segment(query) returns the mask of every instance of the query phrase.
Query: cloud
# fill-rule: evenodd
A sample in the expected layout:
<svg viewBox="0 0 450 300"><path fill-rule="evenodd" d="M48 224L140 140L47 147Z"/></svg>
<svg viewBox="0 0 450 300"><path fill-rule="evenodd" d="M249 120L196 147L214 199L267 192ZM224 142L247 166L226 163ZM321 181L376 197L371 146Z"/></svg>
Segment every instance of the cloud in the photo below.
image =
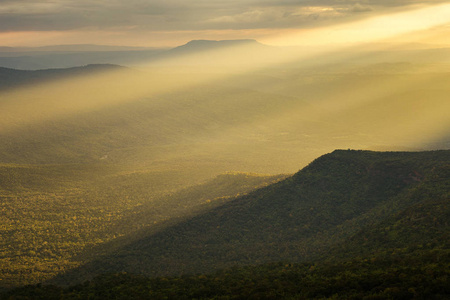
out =
<svg viewBox="0 0 450 300"><path fill-rule="evenodd" d="M349 10L349 11L357 13L366 12L372 11L373 9L369 6L365 6L359 3L356 3L356 4L352 6Z"/></svg>
<svg viewBox="0 0 450 300"><path fill-rule="evenodd" d="M281 29L286 28L293 28L313 26L317 24L344 17L347 12L328 6L316 6L282 5L270 6L263 2L264 5L249 6L245 9L239 10L228 10L221 14L207 17L204 21L198 23L199 27L211 29L250 29L277 28Z"/></svg>
<svg viewBox="0 0 450 300"><path fill-rule="evenodd" d="M149 17L163 15L166 11L164 6L158 5L151 6L143 1L129 0L131 1L90 1L82 0L78 1L58 0L52 1L0 1L0 30L6 31L13 30L34 30L38 31L43 30L66 30L92 27L99 28L112 28L123 26L136 25L135 20L139 19L139 16L144 15Z"/></svg>
<svg viewBox="0 0 450 300"><path fill-rule="evenodd" d="M444 1L430 0L426 1L408 0L255 0L151 0L77 0L0 0L0 31L42 31L93 30L149 30L153 31L190 30L228 30L276 28L296 28L321 26L336 22L344 21L348 18L364 17L394 6L406 6L412 4L433 4Z"/></svg>
<svg viewBox="0 0 450 300"><path fill-rule="evenodd" d="M194 1L182 0L155 0L151 1L139 0L99 0L95 1L81 0L77 1L69 0L36 1L30 0L0 0L0 30L62 30L92 27L101 28L116 28L120 26L131 26L156 30L209 29L217 29L219 25L225 28L265 28L269 26L276 26L285 27L297 25L306 15L298 12L309 7L334 7L344 5L339 1L321 1L265 0L261 1L251 0L231 1L215 0L198 0ZM314 14L320 16L327 15L327 12L318 12ZM237 23L246 24L239 27Z"/></svg>

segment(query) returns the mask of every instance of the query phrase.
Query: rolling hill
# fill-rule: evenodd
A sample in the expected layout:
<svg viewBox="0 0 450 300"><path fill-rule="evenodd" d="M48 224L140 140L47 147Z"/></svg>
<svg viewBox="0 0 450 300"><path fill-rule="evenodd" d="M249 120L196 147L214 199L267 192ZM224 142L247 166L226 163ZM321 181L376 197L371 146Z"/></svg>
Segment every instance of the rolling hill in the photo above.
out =
<svg viewBox="0 0 450 300"><path fill-rule="evenodd" d="M358 256L369 257L376 254L408 249L447 249L448 225L449 167L450 151L412 152L376 152L339 150L321 157L291 177L233 200L158 232L152 232L126 244L79 268L70 271L57 279L58 283L80 281L101 273L125 272L155 276L205 272L236 266L251 265L282 261L288 262L335 261Z"/></svg>
<svg viewBox="0 0 450 300"><path fill-rule="evenodd" d="M85 169L79 166L3 166L1 183L9 188L2 190L2 205L15 229L1 231L6 243L15 247L3 247L3 287L34 282L60 274L44 284L3 291L2 299L20 296L26 299L42 299L49 297L105 297L121 295L125 299L139 297L157 299L167 297L212 299L219 296L269 299L291 297L318 299L330 297L345 299L352 297L417 297L444 299L448 295L449 231L450 152L446 150L423 152L382 152L337 150L315 160L309 165L292 176L264 177L247 174L224 174L211 181L167 194L156 197L154 189L160 186L151 178L162 174L142 173L104 176L112 172L95 166ZM88 280L82 284L65 288L48 284L66 285ZM89 181L92 191L84 189ZM20 257L20 264L10 254Z"/></svg>
<svg viewBox="0 0 450 300"><path fill-rule="evenodd" d="M22 70L35 70L61 68L69 68L93 64L118 64L132 66L151 59L156 56L168 50L169 49L148 48L120 47L96 45L62 45L56 46L22 48L0 47L0 67L19 69Z"/></svg>
<svg viewBox="0 0 450 300"><path fill-rule="evenodd" d="M67 78L86 75L94 73L109 71L121 68L124 68L117 65L103 64L92 64L90 65L73 67L71 68L47 69L35 70L24 70L0 67L0 91L4 91L8 89L22 87L37 84L42 84L56 79Z"/></svg>

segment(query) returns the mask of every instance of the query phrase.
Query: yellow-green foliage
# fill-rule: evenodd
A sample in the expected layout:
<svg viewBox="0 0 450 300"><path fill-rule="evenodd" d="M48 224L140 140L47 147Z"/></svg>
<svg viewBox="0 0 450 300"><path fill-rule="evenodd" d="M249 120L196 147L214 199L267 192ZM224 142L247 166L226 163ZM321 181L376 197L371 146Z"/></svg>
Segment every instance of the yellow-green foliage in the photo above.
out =
<svg viewBox="0 0 450 300"><path fill-rule="evenodd" d="M116 173L111 166L87 165L38 165L34 166L4 165L0 166L1 198L0 245L1 286L19 285L40 282L85 262L82 258L74 260L75 257L95 246L101 244L143 228L148 228L159 222L193 213L209 200L214 201L218 198L243 193L279 178L267 176L232 174L221 176L217 179L176 193L171 191L181 186L181 182L186 182L175 172L154 172ZM230 189L224 190L221 185L225 185Z"/></svg>

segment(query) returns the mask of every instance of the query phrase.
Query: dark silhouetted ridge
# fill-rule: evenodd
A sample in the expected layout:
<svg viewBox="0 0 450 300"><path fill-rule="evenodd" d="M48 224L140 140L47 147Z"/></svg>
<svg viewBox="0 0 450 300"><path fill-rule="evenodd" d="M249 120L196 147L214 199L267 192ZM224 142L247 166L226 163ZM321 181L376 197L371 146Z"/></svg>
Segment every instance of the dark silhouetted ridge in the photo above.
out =
<svg viewBox="0 0 450 300"><path fill-rule="evenodd" d="M34 70L21 70L10 68L0 67L0 90L3 89L13 87L18 87L24 84L31 84L42 83L49 80L59 79L70 76L85 75L92 74L96 72L100 72L118 70L125 67L112 64L89 64L89 65L67 68L58 68Z"/></svg>

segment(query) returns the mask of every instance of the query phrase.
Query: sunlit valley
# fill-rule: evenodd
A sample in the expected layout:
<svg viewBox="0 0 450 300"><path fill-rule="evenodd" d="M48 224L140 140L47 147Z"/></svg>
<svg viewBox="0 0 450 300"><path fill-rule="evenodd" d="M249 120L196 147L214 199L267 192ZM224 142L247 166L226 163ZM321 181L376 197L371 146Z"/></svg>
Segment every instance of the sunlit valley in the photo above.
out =
<svg viewBox="0 0 450 300"><path fill-rule="evenodd" d="M387 20L381 17L308 32L304 37L293 31L263 39L193 40L175 47L102 46L93 44L28 47L0 47L0 299L293 299L446 299L450 294L450 205L450 47L440 43L446 37L427 29L446 25L440 19L449 5L442 5L434 20L423 21L422 26L399 27L384 36L372 29ZM359 26L369 33L358 42L335 44L353 26ZM435 11L430 8L392 15L399 20ZM295 40L310 38L311 45L297 45ZM336 32L334 37L326 29Z"/></svg>

